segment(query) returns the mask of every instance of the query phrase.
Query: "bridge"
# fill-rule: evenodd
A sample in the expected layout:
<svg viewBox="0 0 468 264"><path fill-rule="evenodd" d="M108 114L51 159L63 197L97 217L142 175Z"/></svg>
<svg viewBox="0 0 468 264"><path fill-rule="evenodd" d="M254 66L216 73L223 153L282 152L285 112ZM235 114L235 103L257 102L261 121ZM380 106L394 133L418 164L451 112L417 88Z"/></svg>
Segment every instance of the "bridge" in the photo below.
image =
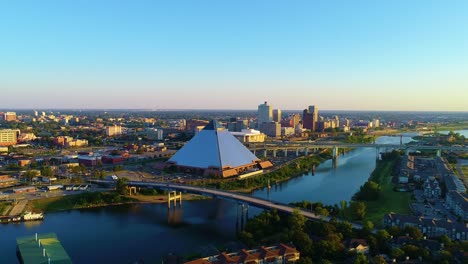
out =
<svg viewBox="0 0 468 264"><path fill-rule="evenodd" d="M239 203L244 203L255 207L269 210L274 209L280 212L291 214L296 208L286 204L267 200L242 194L224 191L216 189L208 188L164 182L151 182L129 181L128 186L148 188L148 187L166 190L177 191L208 196L215 198L238 202ZM325 221L330 222L333 217L318 215L308 210L298 209L299 213L309 220L318 221ZM350 223L354 229L362 229L363 225L356 223ZM346 220L338 219L337 221L343 222ZM110 182L108 181L100 181L103 182Z"/></svg>
<svg viewBox="0 0 468 264"><path fill-rule="evenodd" d="M336 161L340 148L375 148L377 156L380 152L380 149L401 149L405 150L407 154L412 150L436 150L437 156L441 156L441 151L468 151L468 146L441 146L419 145L397 144L386 144L364 143L353 143L331 142L300 141L295 142L274 142L252 143L247 146L255 155L257 151L262 151L265 158L269 150L272 152L274 157L276 157L278 151L283 151L286 157L289 151L295 151L297 157L301 151L308 155L310 150L327 149L333 149L333 160Z"/></svg>

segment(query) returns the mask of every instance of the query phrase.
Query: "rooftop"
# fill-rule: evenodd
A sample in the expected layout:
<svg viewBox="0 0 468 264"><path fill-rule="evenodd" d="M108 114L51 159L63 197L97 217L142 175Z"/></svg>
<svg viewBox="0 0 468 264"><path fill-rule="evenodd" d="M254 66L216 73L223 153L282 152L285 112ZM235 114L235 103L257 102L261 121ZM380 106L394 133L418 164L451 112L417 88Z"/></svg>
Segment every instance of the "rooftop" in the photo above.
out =
<svg viewBox="0 0 468 264"><path fill-rule="evenodd" d="M36 235L17 238L17 246L20 258L24 264L34 263L35 264L47 263L56 264L60 264L73 263L65 250L62 246L55 233L49 233L47 234ZM47 261L50 257L50 262Z"/></svg>

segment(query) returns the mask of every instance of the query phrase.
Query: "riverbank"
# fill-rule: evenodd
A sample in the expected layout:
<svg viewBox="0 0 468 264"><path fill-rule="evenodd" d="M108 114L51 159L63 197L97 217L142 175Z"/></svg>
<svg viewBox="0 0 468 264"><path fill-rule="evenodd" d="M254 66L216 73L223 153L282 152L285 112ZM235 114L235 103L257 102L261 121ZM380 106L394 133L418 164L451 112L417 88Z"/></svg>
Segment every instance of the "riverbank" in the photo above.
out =
<svg viewBox="0 0 468 264"><path fill-rule="evenodd" d="M111 191L109 192L92 192L63 196L52 197L30 201L27 206L28 210L41 211L45 213L78 209L100 207L127 204L152 203L167 203L167 194L147 195L119 195L116 193ZM210 199L206 197L192 194L183 194L183 200L197 200Z"/></svg>
<svg viewBox="0 0 468 264"><path fill-rule="evenodd" d="M377 162L376 168L371 175L368 181L376 182L380 186L380 190L378 198L372 201L363 201L366 207L366 214L363 221L370 221L377 227L381 227L383 223L382 222L384 215L393 212L401 214L411 214L410 207L409 207L412 197L411 193L407 192L398 192L394 191L395 184L392 181L392 170L396 163L399 162L399 158L395 159L385 159Z"/></svg>
<svg viewBox="0 0 468 264"><path fill-rule="evenodd" d="M317 155L303 156L280 165L275 169L267 173L239 180L239 179L228 180L224 179L210 179L191 183L192 185L238 192L245 193L249 193L255 190L263 188L282 182L290 180L292 178L300 176L308 173L325 161L331 158L331 154L327 151Z"/></svg>

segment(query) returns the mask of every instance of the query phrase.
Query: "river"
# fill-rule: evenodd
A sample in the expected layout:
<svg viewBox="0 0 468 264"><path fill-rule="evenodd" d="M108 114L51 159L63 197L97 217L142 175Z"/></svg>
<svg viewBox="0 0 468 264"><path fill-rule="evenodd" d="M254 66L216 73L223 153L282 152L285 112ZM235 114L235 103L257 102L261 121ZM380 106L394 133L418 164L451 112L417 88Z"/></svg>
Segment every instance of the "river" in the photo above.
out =
<svg viewBox="0 0 468 264"><path fill-rule="evenodd" d="M1 225L0 248L0 263L17 263L15 251L17 237L37 233L55 232L74 263L130 263L141 259L148 263L160 263L162 256L171 252L182 254L196 253L203 251L208 252L209 248L220 246L235 240L235 231L237 210L234 202L219 200L200 200L198 201L184 201L183 207L169 214L166 204L129 205L68 211L46 214L44 221ZM255 191L252 195L282 202L289 202L305 200L320 201L326 204L335 204L342 200L349 200L358 189L367 179L375 167L376 157L376 150L372 148L360 148L339 157L338 168L333 168L330 160L318 165L315 175L307 174L273 186L271 190L264 189ZM401 138L384 136L377 139L377 143L398 144ZM260 209L250 209L249 215L257 214ZM411 141L410 137L403 137L404 143Z"/></svg>

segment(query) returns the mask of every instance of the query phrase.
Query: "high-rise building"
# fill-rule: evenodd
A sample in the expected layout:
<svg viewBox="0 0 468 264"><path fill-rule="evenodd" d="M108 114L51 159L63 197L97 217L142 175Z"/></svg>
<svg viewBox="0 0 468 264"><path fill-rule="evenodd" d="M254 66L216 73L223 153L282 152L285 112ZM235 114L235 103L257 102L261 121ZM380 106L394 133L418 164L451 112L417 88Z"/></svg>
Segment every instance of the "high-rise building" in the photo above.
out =
<svg viewBox="0 0 468 264"><path fill-rule="evenodd" d="M282 111L279 109L275 109L273 110L273 114L272 118L274 122L276 122L280 123L282 119Z"/></svg>
<svg viewBox="0 0 468 264"><path fill-rule="evenodd" d="M38 111L34 110L34 116L37 117L38 115Z"/></svg>
<svg viewBox="0 0 468 264"><path fill-rule="evenodd" d="M258 107L258 112L257 123L259 129L263 123L268 123L272 121L273 119L272 107L265 101L264 104L260 104Z"/></svg>
<svg viewBox="0 0 468 264"><path fill-rule="evenodd" d="M280 123L274 122L270 122L266 123L262 123L262 124L260 127L260 131L266 134L267 136L276 138L281 136L281 127Z"/></svg>
<svg viewBox="0 0 468 264"><path fill-rule="evenodd" d="M122 133L122 128L121 126L113 125L115 126L110 126L106 128L106 135L109 136L121 135Z"/></svg>
<svg viewBox="0 0 468 264"><path fill-rule="evenodd" d="M318 112L318 107L314 106L309 106L307 110L306 108L303 112L303 128L305 129L309 129L312 131L316 131L317 127L317 122L319 121Z"/></svg>

